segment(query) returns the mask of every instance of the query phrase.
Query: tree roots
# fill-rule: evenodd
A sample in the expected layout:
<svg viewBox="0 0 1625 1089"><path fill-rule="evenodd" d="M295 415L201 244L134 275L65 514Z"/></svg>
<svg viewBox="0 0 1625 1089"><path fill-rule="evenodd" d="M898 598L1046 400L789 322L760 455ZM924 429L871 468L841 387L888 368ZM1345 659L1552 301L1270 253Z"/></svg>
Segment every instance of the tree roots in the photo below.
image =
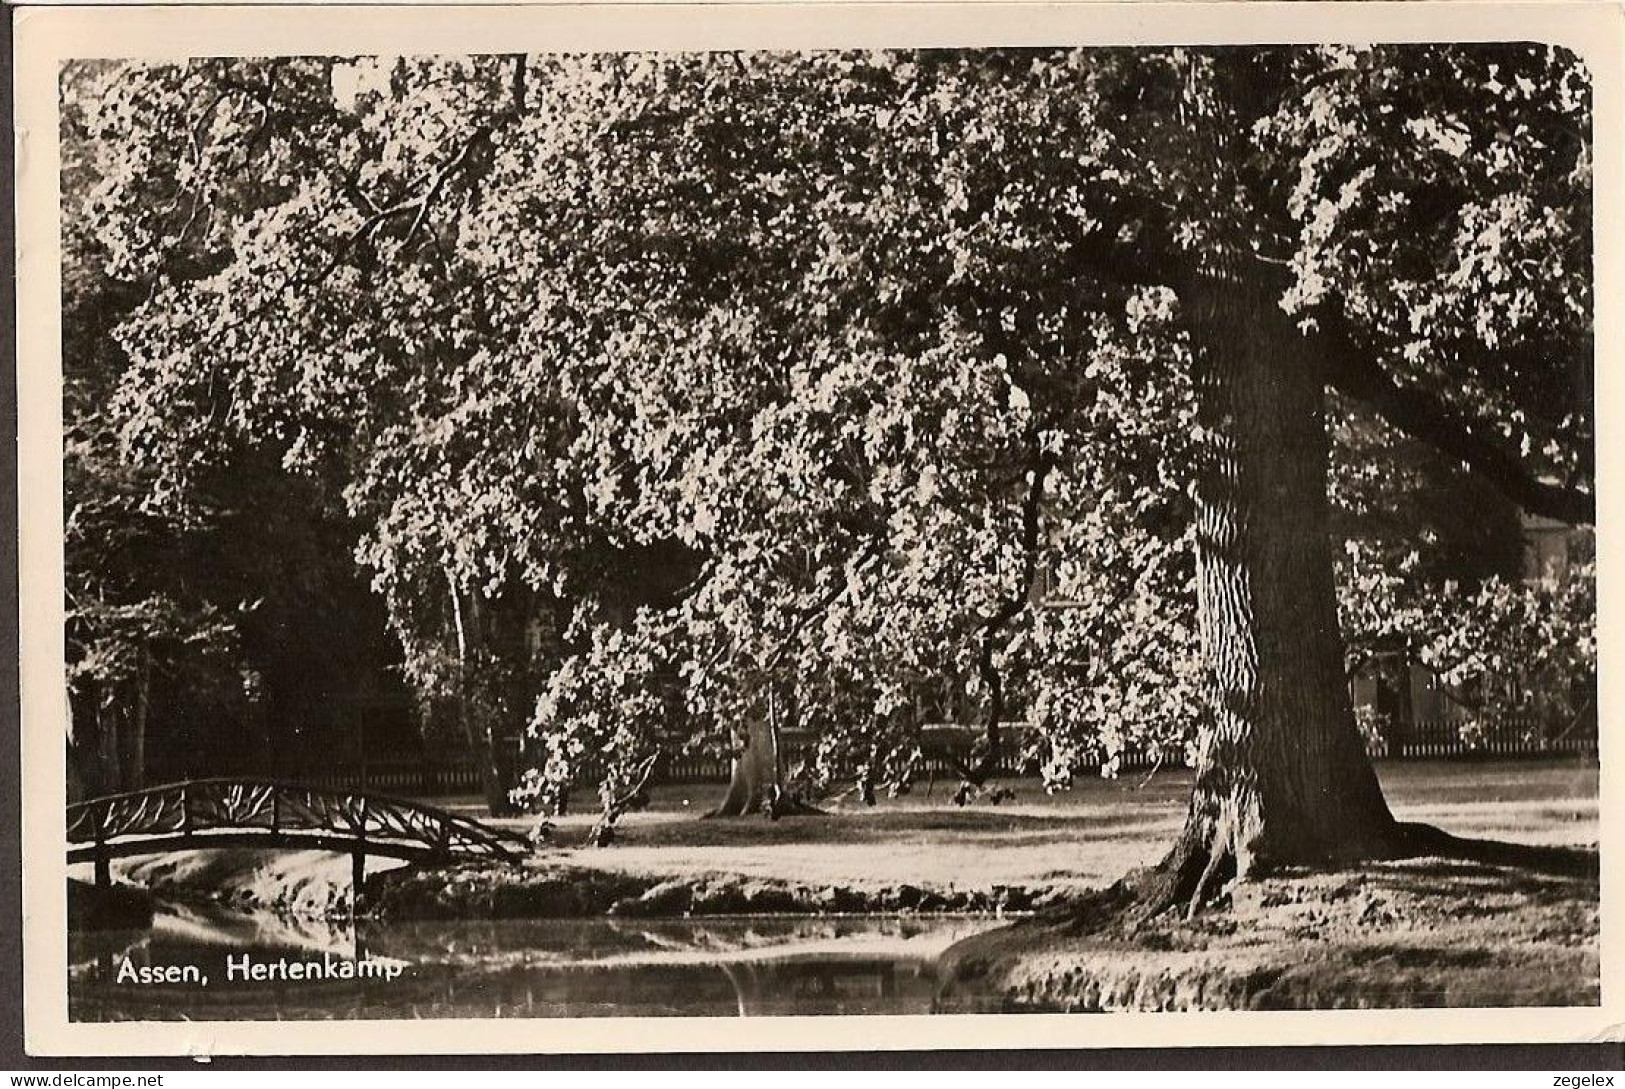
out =
<svg viewBox="0 0 1625 1089"><path fill-rule="evenodd" d="M769 797L760 796L746 801L740 801L731 797L722 804L702 815L702 819L727 818L762 815L774 821L785 817L826 815L825 811L803 800L797 795L787 793Z"/></svg>
<svg viewBox="0 0 1625 1089"><path fill-rule="evenodd" d="M1239 872L1237 851L1223 836L1204 837L1188 826L1170 852L1155 866L1126 876L1110 888L1096 892L1063 907L1073 932L1094 933L1119 932L1130 934L1151 920L1177 910L1187 919L1224 902ZM1394 822L1360 848L1339 856L1255 864L1241 881L1289 868L1322 869L1365 862L1383 862L1422 858L1438 858L1520 870L1554 876L1596 879L1600 869L1595 851L1565 847L1537 846L1458 837L1430 825Z"/></svg>
<svg viewBox="0 0 1625 1089"><path fill-rule="evenodd" d="M1187 919L1219 897L1238 871L1236 850L1227 837L1200 835L1188 827L1168 855L1157 865L1139 875L1131 875L1122 882L1127 895L1122 919L1130 930L1169 910L1181 910Z"/></svg>

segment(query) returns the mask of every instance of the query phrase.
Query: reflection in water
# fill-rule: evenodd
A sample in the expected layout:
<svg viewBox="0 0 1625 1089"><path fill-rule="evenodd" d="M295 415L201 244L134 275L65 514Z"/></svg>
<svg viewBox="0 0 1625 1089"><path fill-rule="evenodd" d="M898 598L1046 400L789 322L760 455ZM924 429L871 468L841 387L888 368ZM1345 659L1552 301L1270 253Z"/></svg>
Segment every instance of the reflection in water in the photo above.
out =
<svg viewBox="0 0 1625 1089"><path fill-rule="evenodd" d="M931 1013L939 990L936 959L947 944L995 924L991 919L930 919L886 917L627 920L466 921L352 926L166 907L148 931L70 935L69 1015L76 1020L392 1019L396 1018ZM313 979L241 978L245 953L255 964L302 963ZM138 969L196 965L208 982L137 983ZM339 962L399 966L398 978L330 978Z"/></svg>

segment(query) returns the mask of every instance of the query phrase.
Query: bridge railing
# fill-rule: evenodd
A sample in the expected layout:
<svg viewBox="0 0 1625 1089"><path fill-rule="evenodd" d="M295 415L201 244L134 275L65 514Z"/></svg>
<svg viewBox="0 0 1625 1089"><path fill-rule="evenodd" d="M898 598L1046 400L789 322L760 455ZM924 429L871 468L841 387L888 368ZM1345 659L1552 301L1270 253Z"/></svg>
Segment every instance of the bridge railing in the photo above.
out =
<svg viewBox="0 0 1625 1089"><path fill-rule="evenodd" d="M108 860L115 855L226 844L288 848L311 847L347 851L354 856L356 883L359 888L366 855L379 854L411 859L491 858L515 862L530 853L530 844L523 836L407 799L267 780L209 779L167 784L139 791L95 798L67 807L67 836L70 860L94 860L98 885L108 883Z"/></svg>

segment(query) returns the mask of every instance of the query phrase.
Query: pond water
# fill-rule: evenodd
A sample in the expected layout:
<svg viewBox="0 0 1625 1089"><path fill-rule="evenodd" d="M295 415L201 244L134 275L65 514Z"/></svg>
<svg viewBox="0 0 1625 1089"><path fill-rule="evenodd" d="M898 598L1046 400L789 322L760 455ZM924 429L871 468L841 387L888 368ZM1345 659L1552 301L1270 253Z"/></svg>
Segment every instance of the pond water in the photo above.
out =
<svg viewBox="0 0 1625 1089"><path fill-rule="evenodd" d="M943 1002L937 962L941 951L963 937L999 924L991 918L849 917L742 917L658 920L613 919L433 922L345 925L166 906L147 930L70 935L69 1017L82 1021L383 1019L469 1017L730 1016L963 1012L978 1007L964 998Z"/></svg>

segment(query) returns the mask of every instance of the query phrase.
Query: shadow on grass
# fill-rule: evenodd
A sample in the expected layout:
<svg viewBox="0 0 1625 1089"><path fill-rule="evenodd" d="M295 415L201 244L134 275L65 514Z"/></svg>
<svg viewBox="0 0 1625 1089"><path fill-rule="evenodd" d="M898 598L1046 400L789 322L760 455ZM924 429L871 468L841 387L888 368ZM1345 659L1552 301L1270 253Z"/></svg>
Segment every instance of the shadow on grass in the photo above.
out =
<svg viewBox="0 0 1625 1089"><path fill-rule="evenodd" d="M986 808L958 810L912 809L799 816L774 822L759 816L728 818L695 818L629 823L621 830L620 843L625 846L654 847L686 847L824 843L839 844L894 842L906 847L914 836L933 840L983 837L994 843L1008 835L1024 842L1065 841L1155 835L1174 823L1178 815L1135 811L1056 812L1051 816Z"/></svg>
<svg viewBox="0 0 1625 1089"><path fill-rule="evenodd" d="M1600 872L1598 853L1594 850L1576 847L1522 844L1496 840L1460 837L1433 826L1422 824L1401 824L1400 836L1416 852L1412 857L1434 856L1444 859L1472 862L1491 867L1508 868L1549 876L1596 880Z"/></svg>

